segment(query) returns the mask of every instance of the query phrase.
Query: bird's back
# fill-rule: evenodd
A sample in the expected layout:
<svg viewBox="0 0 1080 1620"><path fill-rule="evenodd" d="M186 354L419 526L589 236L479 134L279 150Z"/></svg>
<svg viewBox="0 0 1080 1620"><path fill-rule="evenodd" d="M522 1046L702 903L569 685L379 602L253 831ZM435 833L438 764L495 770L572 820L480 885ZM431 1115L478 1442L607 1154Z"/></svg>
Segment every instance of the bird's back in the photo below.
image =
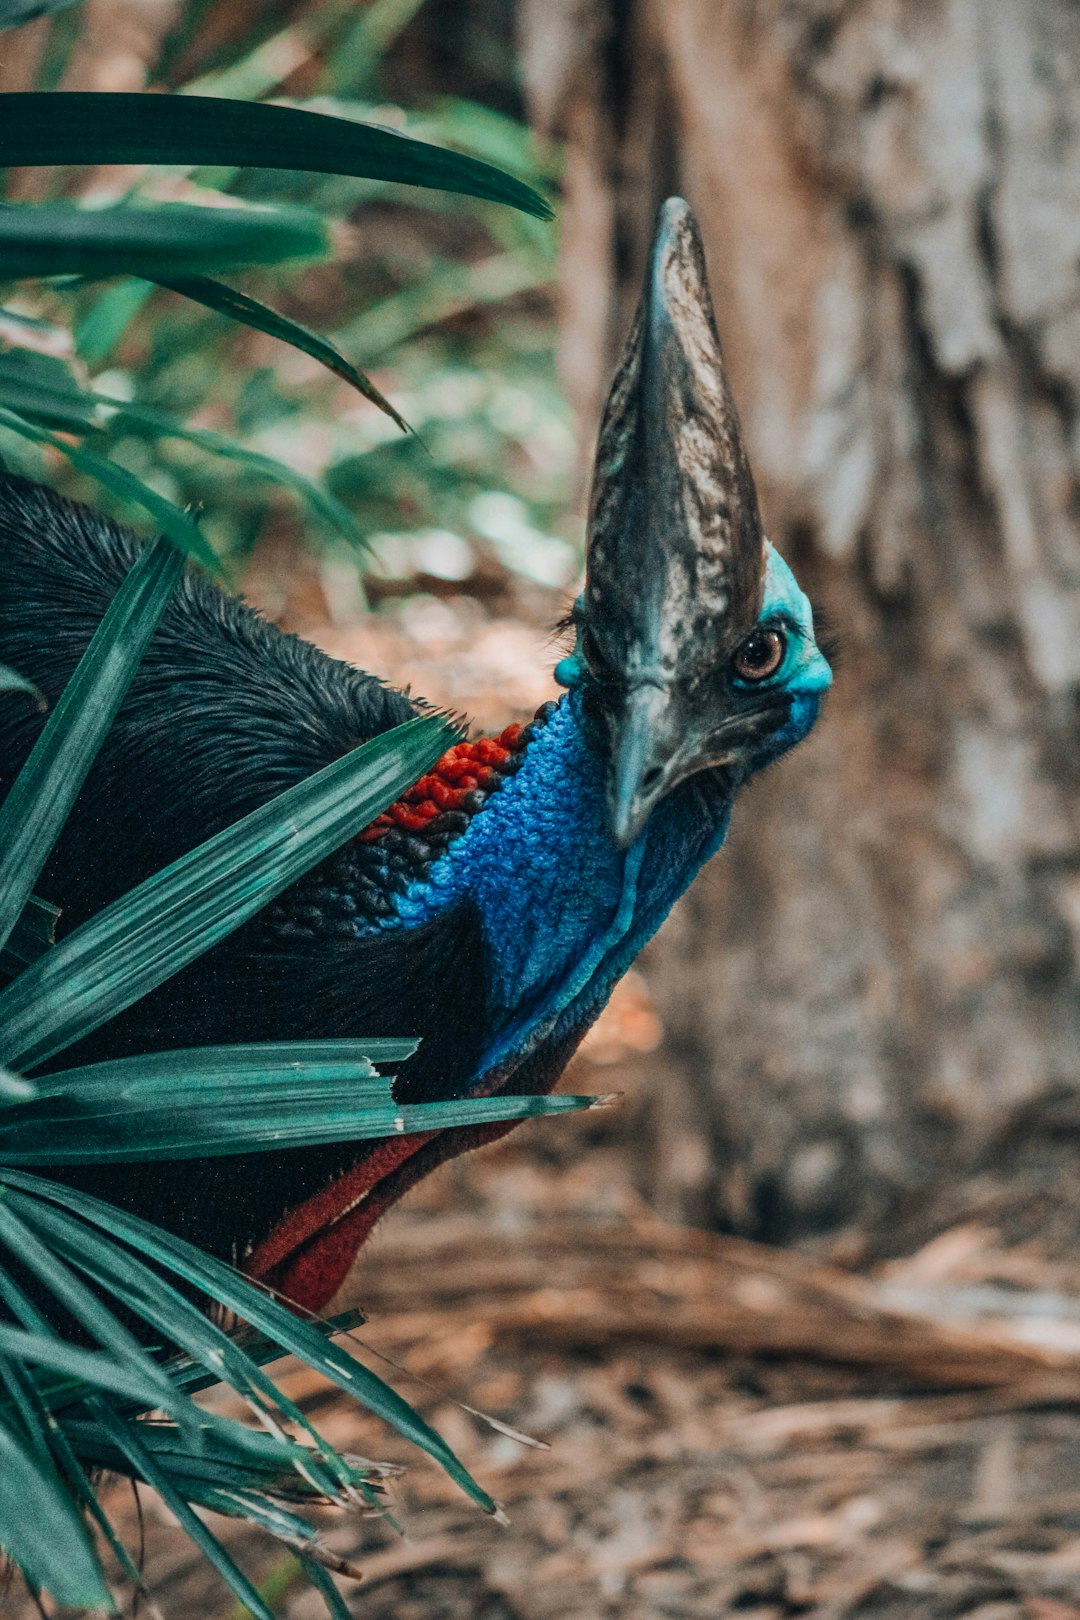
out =
<svg viewBox="0 0 1080 1620"><path fill-rule="evenodd" d="M65 930L205 838L374 735L415 716L416 705L372 676L344 665L294 636L284 634L241 602L189 570L174 594L40 886L64 911ZM51 706L56 701L139 549L140 541L122 526L23 480L4 476L0 481L0 660L37 684ZM28 698L12 693L0 705L0 791L6 792L44 719Z"/></svg>

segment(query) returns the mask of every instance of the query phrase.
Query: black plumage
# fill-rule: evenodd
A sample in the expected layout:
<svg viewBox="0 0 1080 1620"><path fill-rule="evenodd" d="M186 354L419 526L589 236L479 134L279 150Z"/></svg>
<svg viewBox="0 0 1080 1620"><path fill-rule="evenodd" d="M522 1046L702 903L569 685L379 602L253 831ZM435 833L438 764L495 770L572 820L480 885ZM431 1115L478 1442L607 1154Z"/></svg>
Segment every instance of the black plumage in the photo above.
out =
<svg viewBox="0 0 1080 1620"><path fill-rule="evenodd" d="M61 908L61 936L137 883L219 830L365 740L413 717L422 705L275 627L189 570L168 606L128 695L37 887ZM452 831L446 828L430 843L400 835L371 844L351 842L225 941L55 1061L53 1067L154 1050L234 1041L301 1039L308 1035L422 1037L424 1045L397 1081L402 1101L454 1095L478 1061L485 991L483 940L470 908L414 929L358 938L354 919L384 915L406 867L422 868ZM0 660L30 678L52 703L58 697L138 550L136 537L111 521L20 479L0 476ZM65 1178L150 1216L223 1255L241 1254L264 1237L274 1220L356 1161L357 1149L337 1146L239 1158L64 1172ZM0 791L5 793L44 722L34 702L15 692L0 703Z"/></svg>

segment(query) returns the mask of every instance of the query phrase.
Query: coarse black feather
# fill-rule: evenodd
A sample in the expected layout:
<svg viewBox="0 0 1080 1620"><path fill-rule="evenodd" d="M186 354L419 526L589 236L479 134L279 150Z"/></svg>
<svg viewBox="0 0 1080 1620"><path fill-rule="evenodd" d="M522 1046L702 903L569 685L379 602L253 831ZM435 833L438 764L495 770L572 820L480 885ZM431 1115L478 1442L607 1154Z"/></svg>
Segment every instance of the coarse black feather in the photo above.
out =
<svg viewBox="0 0 1080 1620"><path fill-rule="evenodd" d="M189 570L179 585L37 888L61 908L61 934L222 828L366 740L412 717L425 706L268 624L250 609ZM477 1064L486 1008L486 955L477 914L461 907L433 924L358 937L343 916L334 927L306 927L302 942L262 913L173 979L53 1061L52 1068L192 1044L332 1037L422 1037L425 1045L397 1079L403 1101L453 1096ZM56 701L137 552L139 541L111 521L17 478L0 477L0 657ZM64 1178L149 1215L221 1254L239 1253L263 1237L277 1218L356 1159L358 1149L340 1145L232 1159L64 1172ZM0 792L6 792L44 722L36 708L16 695L0 706ZM280 898L277 913L314 893L310 877Z"/></svg>
<svg viewBox="0 0 1080 1620"><path fill-rule="evenodd" d="M364 672L349 668L293 635L288 636L190 570L174 594L45 875L40 890L65 908L61 928L70 929L119 893L360 743L412 717L424 707ZM139 549L130 531L23 480L4 475L0 480L0 660L32 680L52 703L58 697ZM0 781L6 789L39 732L43 717L21 699L0 707Z"/></svg>

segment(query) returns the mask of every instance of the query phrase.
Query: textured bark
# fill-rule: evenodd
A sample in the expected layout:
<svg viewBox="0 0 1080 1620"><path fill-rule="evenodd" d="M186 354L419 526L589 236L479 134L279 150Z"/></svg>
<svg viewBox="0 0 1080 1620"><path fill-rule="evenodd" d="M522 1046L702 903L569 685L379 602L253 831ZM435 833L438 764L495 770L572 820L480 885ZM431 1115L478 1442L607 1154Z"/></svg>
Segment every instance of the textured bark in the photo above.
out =
<svg viewBox="0 0 1080 1620"><path fill-rule="evenodd" d="M902 1208L954 1182L1012 1140L1027 1173L1039 1174L1051 1132L1078 1113L1080 882L1076 700L1080 678L1080 10L1063 0L519 0L526 74L537 124L569 140L563 328L566 382L589 429L636 292L653 213L665 193L682 190L700 212L720 326L771 536L827 605L845 646L844 666L825 720L809 744L747 796L726 852L680 907L651 957L651 978L669 1036L641 1161L642 1182L666 1211L774 1238L851 1224L886 1233ZM1054 1149L1054 1175L1077 1168L1068 1137Z"/></svg>

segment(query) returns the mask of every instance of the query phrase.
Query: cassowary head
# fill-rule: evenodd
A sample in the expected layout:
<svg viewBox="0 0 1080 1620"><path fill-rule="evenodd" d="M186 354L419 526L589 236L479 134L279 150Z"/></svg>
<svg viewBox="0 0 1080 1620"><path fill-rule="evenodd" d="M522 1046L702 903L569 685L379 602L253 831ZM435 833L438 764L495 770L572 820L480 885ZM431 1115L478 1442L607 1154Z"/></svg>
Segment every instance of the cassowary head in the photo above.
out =
<svg viewBox="0 0 1080 1620"><path fill-rule="evenodd" d="M591 499L586 587L574 610L578 646L555 670L558 680L583 689L592 720L607 744L611 832L620 846L631 844L659 800L693 773L724 765L741 775L787 749L810 729L832 674L816 644L810 605L783 560L764 538L757 500L717 335L700 238L692 210L675 197L661 208L641 300L602 418Z"/></svg>

